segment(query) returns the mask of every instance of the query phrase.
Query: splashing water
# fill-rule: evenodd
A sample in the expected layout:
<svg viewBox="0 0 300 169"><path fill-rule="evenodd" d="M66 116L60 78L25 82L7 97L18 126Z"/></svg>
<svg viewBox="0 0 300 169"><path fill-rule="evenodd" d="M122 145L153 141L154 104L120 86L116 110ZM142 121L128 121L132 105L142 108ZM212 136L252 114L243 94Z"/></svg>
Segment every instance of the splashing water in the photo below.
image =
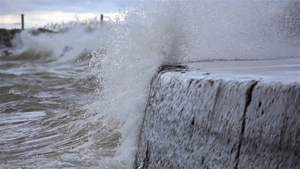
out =
<svg viewBox="0 0 300 169"><path fill-rule="evenodd" d="M62 33L33 36L27 32L23 32L15 40L15 48L11 57L1 57L2 60L10 61L15 60L31 61L33 66L66 78L75 78L69 82L78 87L70 88L69 92L80 89L84 86L88 86L89 91L83 90L76 102L81 103L74 107L68 106L67 113L56 114L43 119L41 123L33 122L41 126L37 133L59 129L60 133L55 133L49 140L48 154L41 157L43 166L51 167L56 166L73 166L111 168L132 168L137 147L137 141L150 86L150 82L158 67L164 64L184 63L197 61L221 59L265 59L281 57L299 57L299 20L291 19L296 23L285 22L299 12L299 3L293 1L289 2L249 1L151 1L141 3L137 8L120 14L126 16L124 21L101 23L96 21L88 24L88 28L81 25L73 25ZM26 163L27 166L39 166L38 162L32 159L31 163ZM45 149L37 149L31 153L41 152ZM70 99L76 95L76 91L73 95L62 99ZM290 3L296 3L287 9ZM22 159L18 164L23 165ZM37 139L33 135L32 140ZM57 142L51 142L51 138Z"/></svg>
<svg viewBox="0 0 300 169"><path fill-rule="evenodd" d="M100 77L104 79L102 82L103 86L102 94L103 96L99 105L100 109L120 120L122 124L121 131L123 138L118 154L121 159L126 159L129 147L135 150L136 146L136 136L138 132L145 107L151 78L155 73L157 67L163 64L181 63L193 61L220 59L265 59L286 56L294 56L299 57L299 48L293 46L289 47L288 40L282 40L283 37L278 32L279 25L277 25L278 10L283 4L273 4L270 2L251 2L245 1L239 2L199 1L168 1L166 2L146 2L137 9L127 14L126 21L115 26L110 31L110 36L99 55L93 57L91 63L97 63ZM135 151L129 156L133 157Z"/></svg>

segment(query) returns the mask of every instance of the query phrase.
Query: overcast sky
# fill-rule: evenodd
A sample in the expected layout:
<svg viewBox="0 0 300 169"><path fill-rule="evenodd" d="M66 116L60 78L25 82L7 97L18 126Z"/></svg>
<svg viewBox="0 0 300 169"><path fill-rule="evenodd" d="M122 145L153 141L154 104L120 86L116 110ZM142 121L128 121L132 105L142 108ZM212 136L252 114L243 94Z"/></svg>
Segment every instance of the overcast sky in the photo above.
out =
<svg viewBox="0 0 300 169"><path fill-rule="evenodd" d="M25 14L25 28L41 27L48 23L58 23L72 21L76 21L75 13L81 21L87 18L92 18L99 17L101 13L107 16L111 16L115 13L117 13L119 9L130 8L137 3L137 0L85 0L0 0L0 28L20 28L20 22L21 18L20 14Z"/></svg>

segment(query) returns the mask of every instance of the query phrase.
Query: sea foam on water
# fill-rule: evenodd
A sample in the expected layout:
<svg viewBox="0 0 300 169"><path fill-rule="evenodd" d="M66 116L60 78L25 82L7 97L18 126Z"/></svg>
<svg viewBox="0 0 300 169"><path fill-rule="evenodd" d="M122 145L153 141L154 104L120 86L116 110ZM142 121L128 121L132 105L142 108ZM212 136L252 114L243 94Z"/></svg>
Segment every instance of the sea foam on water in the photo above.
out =
<svg viewBox="0 0 300 169"><path fill-rule="evenodd" d="M33 36L26 32L22 32L15 44L20 47L15 51L15 55L21 54L27 51L33 51L33 53L47 53L51 59L49 63L54 71L58 68L74 68L83 69L76 64L81 62L89 63L89 68L84 69L88 75L92 75L98 86L92 95L93 103L86 103L82 108L87 110L84 115L78 116L78 120L70 122L68 130L76 132L84 128L85 141L80 144L76 144L75 152L82 152L75 155L64 154L57 160L79 165L85 161L92 166L98 166L112 168L132 168L137 148L138 136L142 121L150 87L150 83L157 70L161 65L216 60L221 59L225 60L238 59L266 59L282 57L299 57L299 21L294 15L300 12L298 1L279 2L263 1L205 1L192 0L188 1L148 1L142 2L135 8L119 14L126 19L112 22L93 22L86 25L71 24L66 28L62 28L60 33ZM101 151L106 151L110 147L102 147L107 135L108 141L111 137L116 145L112 146L109 155L99 155ZM291 18L294 23L285 22Z"/></svg>

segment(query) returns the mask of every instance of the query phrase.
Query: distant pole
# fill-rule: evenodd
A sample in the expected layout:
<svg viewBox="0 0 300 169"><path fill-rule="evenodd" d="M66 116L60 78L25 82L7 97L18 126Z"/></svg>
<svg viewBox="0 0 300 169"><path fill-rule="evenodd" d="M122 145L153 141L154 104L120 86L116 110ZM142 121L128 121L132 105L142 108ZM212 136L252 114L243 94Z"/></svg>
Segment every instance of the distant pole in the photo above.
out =
<svg viewBox="0 0 300 169"><path fill-rule="evenodd" d="M101 22L103 22L103 19L104 17L102 13L100 18L101 20Z"/></svg>
<svg viewBox="0 0 300 169"><path fill-rule="evenodd" d="M23 31L24 29L24 14L21 14L21 27Z"/></svg>

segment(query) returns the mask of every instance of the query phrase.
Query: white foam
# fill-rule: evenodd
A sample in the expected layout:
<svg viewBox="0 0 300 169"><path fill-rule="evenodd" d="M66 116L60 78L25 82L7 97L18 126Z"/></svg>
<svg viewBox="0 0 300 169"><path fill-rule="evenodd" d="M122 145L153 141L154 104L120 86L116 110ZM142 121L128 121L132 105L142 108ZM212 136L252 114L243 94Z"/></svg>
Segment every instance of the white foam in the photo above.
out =
<svg viewBox="0 0 300 169"><path fill-rule="evenodd" d="M108 117L118 119L122 125L119 130L122 134L122 139L115 158L127 167L132 167L134 160L135 151L137 147L137 139L148 95L150 81L159 66L165 64L189 61L200 61L206 59L210 59L271 58L281 56L291 56L298 55L298 48L288 46L282 42L275 29L271 18L277 15L278 6L262 2L250 2L246 1L240 2L233 1L229 2L203 1L168 1L166 2L146 2L135 10L128 13L125 21L114 26L109 32L110 36L102 47L102 52L92 58L92 63L98 71L99 78L102 79L103 89L101 92L101 98L95 108L104 111Z"/></svg>
<svg viewBox="0 0 300 169"><path fill-rule="evenodd" d="M282 15L283 5L278 2L246 1L203 1L193 0L189 1L150 1L142 2L136 9L126 12L124 21L116 21L112 23L96 24L93 32L85 26L79 25L71 26L67 32L58 34L42 34L38 36L32 36L25 32L21 33L21 48L17 53L31 49L37 52L51 53L51 57L54 58L53 67L62 64L72 64L86 48L92 56L90 66L94 68L91 73L98 77L101 87L98 92L99 96L92 105L85 106L90 112L98 114L77 123L86 123L102 121L103 125L110 125L118 129L122 133L120 144L114 157L108 157L100 161L109 166L119 166L115 168L132 168L137 147L137 138L144 113L150 86L150 82L158 67L164 64L180 63L216 59L241 59L268 58L292 56L299 56L299 46L295 45L288 39L283 39L278 28L278 18ZM91 137L83 146L87 152L94 141ZM298 37L294 37L293 41L297 41Z"/></svg>
<svg viewBox="0 0 300 169"><path fill-rule="evenodd" d="M47 114L43 111L32 111L30 112L21 112L15 113L12 115L0 114L1 116L0 124L1 126L6 124L15 123L29 122L38 118L45 116Z"/></svg>

